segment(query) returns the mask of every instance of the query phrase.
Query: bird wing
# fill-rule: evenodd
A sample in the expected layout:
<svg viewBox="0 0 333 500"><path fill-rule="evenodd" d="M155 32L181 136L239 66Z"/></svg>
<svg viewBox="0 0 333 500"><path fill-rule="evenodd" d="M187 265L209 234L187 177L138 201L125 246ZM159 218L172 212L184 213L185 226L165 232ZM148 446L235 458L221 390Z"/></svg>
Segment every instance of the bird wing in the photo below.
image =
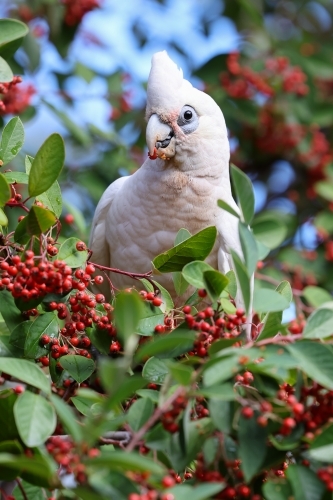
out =
<svg viewBox="0 0 333 500"><path fill-rule="evenodd" d="M89 248L92 252L91 260L95 263L107 267L111 267L111 256L112 250L107 239L107 215L112 208L112 203L115 197L118 192L128 179L130 177L121 177L111 184L104 193L96 208L92 224L89 243ZM109 287L108 284L104 282L104 286L98 290L108 296Z"/></svg>

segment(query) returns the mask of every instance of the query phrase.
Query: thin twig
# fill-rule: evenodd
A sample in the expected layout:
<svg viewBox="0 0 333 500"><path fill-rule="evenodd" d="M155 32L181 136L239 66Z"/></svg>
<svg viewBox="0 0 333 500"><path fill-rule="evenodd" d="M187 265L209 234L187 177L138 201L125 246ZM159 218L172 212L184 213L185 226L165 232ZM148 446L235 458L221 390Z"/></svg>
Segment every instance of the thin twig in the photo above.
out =
<svg viewBox="0 0 333 500"><path fill-rule="evenodd" d="M164 403L161 407L157 408L153 414L141 428L134 434L132 439L127 447L126 446L126 451L131 451L138 445L140 441L149 429L156 423L169 407L178 397L184 393L184 387L179 387Z"/></svg>
<svg viewBox="0 0 333 500"><path fill-rule="evenodd" d="M23 487L19 479L20 478L16 478L16 481L21 492L24 499L25 500L29 500Z"/></svg>

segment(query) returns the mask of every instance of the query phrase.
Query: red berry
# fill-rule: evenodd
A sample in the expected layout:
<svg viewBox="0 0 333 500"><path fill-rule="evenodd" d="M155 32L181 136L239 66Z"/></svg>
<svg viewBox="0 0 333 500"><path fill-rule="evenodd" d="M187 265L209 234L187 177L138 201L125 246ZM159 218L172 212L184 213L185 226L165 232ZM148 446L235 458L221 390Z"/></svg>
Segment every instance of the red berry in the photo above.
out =
<svg viewBox="0 0 333 500"><path fill-rule="evenodd" d="M174 478L170 476L165 476L162 480L162 485L167 488L174 486L175 482Z"/></svg>
<svg viewBox="0 0 333 500"><path fill-rule="evenodd" d="M199 289L198 292L198 296L202 298L206 297L207 295L207 291L204 289Z"/></svg>
<svg viewBox="0 0 333 500"><path fill-rule="evenodd" d="M42 345L45 345L49 343L51 339L50 338L48 335L45 334L41 336L40 341Z"/></svg>
<svg viewBox="0 0 333 500"><path fill-rule="evenodd" d="M25 389L22 385L18 385L14 387L14 391L16 394L20 394L24 392L25 390Z"/></svg>
<svg viewBox="0 0 333 500"><path fill-rule="evenodd" d="M244 418L248 419L252 418L254 414L254 410L251 407L247 406L248 407L243 407L241 412L244 417Z"/></svg>
<svg viewBox="0 0 333 500"><path fill-rule="evenodd" d="M95 276L94 280L95 284L102 284L104 280L104 278L103 277L99 275L100 276Z"/></svg>
<svg viewBox="0 0 333 500"><path fill-rule="evenodd" d="M83 251L87 250L86 244L82 241L80 241L76 243L76 249L79 251Z"/></svg>
<svg viewBox="0 0 333 500"><path fill-rule="evenodd" d="M244 383L247 385L251 384L253 382L254 378L253 374L251 372L247 371L243 374Z"/></svg>
<svg viewBox="0 0 333 500"><path fill-rule="evenodd" d="M95 299L97 303L104 303L105 301L105 296L102 294L96 294Z"/></svg>
<svg viewBox="0 0 333 500"><path fill-rule="evenodd" d="M158 307L162 304L162 300L158 297L155 297L152 302L153 305Z"/></svg>
<svg viewBox="0 0 333 500"><path fill-rule="evenodd" d="M73 223L74 221L74 216L71 214L66 214L64 218L65 223L69 224L69 225Z"/></svg>
<svg viewBox="0 0 333 500"><path fill-rule="evenodd" d="M184 314L190 314L191 310L191 306L189 305L185 305L182 310Z"/></svg>

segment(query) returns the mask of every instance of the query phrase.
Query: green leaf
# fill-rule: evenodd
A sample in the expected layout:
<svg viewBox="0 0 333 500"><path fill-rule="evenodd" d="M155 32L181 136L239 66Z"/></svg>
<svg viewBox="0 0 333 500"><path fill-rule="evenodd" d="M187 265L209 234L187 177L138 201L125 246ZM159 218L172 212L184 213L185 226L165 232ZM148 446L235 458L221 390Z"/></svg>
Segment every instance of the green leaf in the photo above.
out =
<svg viewBox="0 0 333 500"><path fill-rule="evenodd" d="M328 389L333 390L333 351L331 347L327 345L309 341L301 341L296 344L286 346L291 355L298 361L298 367L314 380Z"/></svg>
<svg viewBox="0 0 333 500"><path fill-rule="evenodd" d="M7 226L8 224L8 219L6 215L2 209L0 207L0 226Z"/></svg>
<svg viewBox="0 0 333 500"><path fill-rule="evenodd" d="M118 293L116 297L114 313L114 317L117 333L124 344L126 344L127 340L135 333L143 310L142 304L142 300L137 293L133 291L132 293L122 292Z"/></svg>
<svg viewBox="0 0 333 500"><path fill-rule="evenodd" d="M168 365L163 360L156 358L153 356L148 359L143 368L142 373L143 378L144 378L150 382L159 384L163 384L165 377L168 375L169 371Z"/></svg>
<svg viewBox="0 0 333 500"><path fill-rule="evenodd" d="M0 207L3 207L8 202L11 197L11 189L4 175L0 174Z"/></svg>
<svg viewBox="0 0 333 500"><path fill-rule="evenodd" d="M194 421L190 421L190 407L188 407L183 420L183 426L184 448L185 453L184 462L188 463L195 458L196 454L202 449L202 444L206 437L213 432L214 426L212 420L209 418L204 418Z"/></svg>
<svg viewBox="0 0 333 500"><path fill-rule="evenodd" d="M197 288L205 288L204 275L204 271L212 271L214 270L210 265L205 262L196 260L189 263L185 265L182 271L182 274L184 278L188 283Z"/></svg>
<svg viewBox="0 0 333 500"><path fill-rule="evenodd" d="M87 379L94 372L95 368L95 364L93 360L83 356L73 355L65 355L60 358L59 361L61 365L64 369L68 371L68 372L76 382L81 383Z"/></svg>
<svg viewBox="0 0 333 500"><path fill-rule="evenodd" d="M236 196L238 200L241 210L243 220L247 224L251 224L253 218L254 212L254 198L253 187L251 181L245 173L244 173L238 168L235 165L231 164L231 176Z"/></svg>
<svg viewBox="0 0 333 500"><path fill-rule="evenodd" d="M167 361L167 365L170 373L175 381L180 384L186 386L190 385L192 379L193 371L194 371L192 367L190 366L185 365L179 362Z"/></svg>
<svg viewBox="0 0 333 500"><path fill-rule="evenodd" d="M174 246L176 246L181 243L185 241L191 237L191 233L186 229L185 228L181 228L178 232L175 239Z"/></svg>
<svg viewBox="0 0 333 500"><path fill-rule="evenodd" d="M5 83L10 82L12 81L14 76L12 71L10 67L6 61L1 57L0 58L0 82Z"/></svg>
<svg viewBox="0 0 333 500"><path fill-rule="evenodd" d="M28 182L28 176L26 173L22 172L4 172L3 174L6 178L8 182L8 183L12 183L16 182L22 184L27 184Z"/></svg>
<svg viewBox="0 0 333 500"><path fill-rule="evenodd" d="M36 199L41 202L44 206L50 210L59 218L62 212L62 196L60 187L58 182L56 180L49 189L43 193L39 195Z"/></svg>
<svg viewBox="0 0 333 500"><path fill-rule="evenodd" d="M332 300L332 297L330 293L326 290L322 288L315 286L306 286L302 291L302 295L306 300L309 304L310 306L317 307L321 306L323 304Z"/></svg>
<svg viewBox="0 0 333 500"><path fill-rule="evenodd" d="M258 340L262 340L268 338L270 338L274 336L281 330L282 326L282 312L273 312L267 314L264 321L264 325L259 335Z"/></svg>
<svg viewBox="0 0 333 500"><path fill-rule="evenodd" d="M18 432L13 415L13 411L14 405L17 399L17 395L10 389L0 391L0 442L5 440L9 440L18 438Z"/></svg>
<svg viewBox="0 0 333 500"><path fill-rule="evenodd" d="M43 144L38 151L32 163L29 177L28 188L30 196L37 196L43 193L49 189L59 176L64 164L65 156L64 142L61 136L55 133L50 136Z"/></svg>
<svg viewBox="0 0 333 500"><path fill-rule="evenodd" d="M274 312L281 311L289 307L289 303L285 297L276 291L266 288L259 288L254 291L253 308L256 312Z"/></svg>
<svg viewBox="0 0 333 500"><path fill-rule="evenodd" d="M186 291L189 285L189 284L185 279L182 273L180 272L173 272L172 275L175 290L178 296L179 296L183 295Z"/></svg>
<svg viewBox="0 0 333 500"><path fill-rule="evenodd" d="M75 442L80 442L83 438L83 433L74 413L73 409L58 396L52 394L50 398L52 403L61 422L65 429L72 437Z"/></svg>
<svg viewBox="0 0 333 500"><path fill-rule="evenodd" d="M129 397L131 397L135 394L137 390L142 389L148 382L140 375L133 375L120 380L113 381L112 385L110 384L106 387L111 393L106 404L107 408L111 409L117 407L118 404L122 402ZM105 387L107 385L104 383Z"/></svg>
<svg viewBox="0 0 333 500"><path fill-rule="evenodd" d="M24 497L18 485L14 488L13 493L15 500L45 500L45 497L44 490L39 486L34 485L22 480L21 482L21 486L24 491L25 495Z"/></svg>
<svg viewBox="0 0 333 500"><path fill-rule="evenodd" d="M92 459L89 459L84 462L91 467L106 467L111 470L132 471L144 472L149 471L153 474L162 476L166 473L166 469L161 465L153 460L138 453L130 452L125 453L121 450L110 450L103 447L100 455Z"/></svg>
<svg viewBox="0 0 333 500"><path fill-rule="evenodd" d="M155 356L161 358L171 358L176 357L192 349L196 334L194 331L177 328L172 333L154 337L139 347L135 357L136 360L139 361L148 357Z"/></svg>
<svg viewBox="0 0 333 500"><path fill-rule="evenodd" d="M144 425L151 416L154 410L154 405L151 399L145 398L140 398L131 405L127 415L128 423L133 431L136 432Z"/></svg>
<svg viewBox="0 0 333 500"><path fill-rule="evenodd" d="M239 456L242 462L242 468L244 475L245 481L249 482L253 477L261 468L264 463L267 448L266 444L267 436L267 430L257 424L255 416L249 419L245 418L241 415L238 425ZM254 449L256 453L252 453Z"/></svg>
<svg viewBox="0 0 333 500"><path fill-rule="evenodd" d="M62 260L69 266L73 268L76 268L84 265L87 260L88 256L88 252L86 250L82 251L78 251L76 248L76 244L80 241L78 238L72 237L66 240L60 247L58 252L57 259Z"/></svg>
<svg viewBox="0 0 333 500"><path fill-rule="evenodd" d="M231 253L234 266L234 269L239 287L241 291L245 307L246 313L248 313L250 308L251 300L251 287L250 278L246 267L236 252L231 249Z"/></svg>
<svg viewBox="0 0 333 500"><path fill-rule="evenodd" d="M317 477L316 473L307 467L299 465L293 464L287 468L286 472L286 476L288 480L291 484L293 492L293 496L295 500L321 500L325 487L324 483Z"/></svg>
<svg viewBox="0 0 333 500"><path fill-rule="evenodd" d="M207 387L223 382L233 377L237 373L238 369L238 361L239 355L234 354L232 355L223 357L215 362L211 364L205 366L205 370L203 376L204 387Z"/></svg>
<svg viewBox="0 0 333 500"><path fill-rule="evenodd" d="M328 337L333 334L333 310L324 308L315 311L310 315L307 321L305 328L302 335L306 338L319 339Z"/></svg>
<svg viewBox="0 0 333 500"><path fill-rule="evenodd" d="M14 455L19 455L23 454L23 447L19 444L18 440L6 440L1 442L0 443L0 455L3 453L8 453ZM0 480L10 481L14 480L17 476L17 472L7 468L3 465L0 469ZM13 415L10 416L13 418Z"/></svg>
<svg viewBox="0 0 333 500"><path fill-rule="evenodd" d="M228 284L226 288L226 292L234 299L237 293L237 284L235 272L233 270L229 270L225 275L228 280Z"/></svg>
<svg viewBox="0 0 333 500"><path fill-rule="evenodd" d="M240 222L238 227L240 240L245 262L248 271L249 277L253 274L256 268L258 259L257 243L252 233L245 224Z"/></svg>
<svg viewBox="0 0 333 500"><path fill-rule="evenodd" d="M42 335L46 334L52 337L57 337L59 328L57 318L53 312L48 312L37 317L35 321L31 322L31 324L28 330L24 346L24 356L28 358L38 358L46 354L45 348L40 345L40 339Z"/></svg>
<svg viewBox="0 0 333 500"><path fill-rule="evenodd" d="M230 401L226 401L220 400L214 398L210 398L208 403L209 413L210 411L210 416L217 429L222 432L229 433L231 429L232 421L232 409L230 403Z"/></svg>
<svg viewBox="0 0 333 500"><path fill-rule="evenodd" d="M325 199L329 201L333 201L333 184L328 182L327 180L323 181L320 181L315 184L315 189L317 193Z"/></svg>
<svg viewBox="0 0 333 500"><path fill-rule="evenodd" d="M228 280L225 275L216 270L208 270L203 273L204 287L207 291L213 301L218 300L222 292L228 284Z"/></svg>
<svg viewBox="0 0 333 500"><path fill-rule="evenodd" d="M232 215L233 215L238 218L240 218L240 217L239 213L227 203L223 200L218 200L217 203L219 207L228 212Z"/></svg>
<svg viewBox="0 0 333 500"><path fill-rule="evenodd" d="M172 493L174 500L189 500L189 498L192 500L208 500L214 498L215 494L225 488L225 483L222 482L216 483L211 482L211 483L200 484L194 487L186 484L180 484L166 490L168 495Z"/></svg>
<svg viewBox="0 0 333 500"><path fill-rule="evenodd" d="M6 290L2 290L4 291L0 291L0 312L10 332L18 325L22 323L22 318L21 311L16 307L14 298L10 292Z"/></svg>
<svg viewBox="0 0 333 500"><path fill-rule="evenodd" d="M6 58L12 56L21 44L23 39L27 34L29 30L25 24L20 21L12 19L0 19L0 55Z"/></svg>
<svg viewBox="0 0 333 500"><path fill-rule="evenodd" d="M287 500L292 497L292 493L291 488L289 483L281 481L277 482L269 480L263 485L263 493L266 500Z"/></svg>
<svg viewBox="0 0 333 500"><path fill-rule="evenodd" d="M153 260L153 264L156 269L162 273L181 271L186 264L195 260L204 260L210 253L214 245L217 233L216 226L210 226L192 236L185 241L158 256Z"/></svg>
<svg viewBox="0 0 333 500"><path fill-rule="evenodd" d="M284 280L277 286L276 291L284 297L288 302L290 304L293 299L293 294L292 289L290 283L286 280Z"/></svg>
<svg viewBox="0 0 333 500"><path fill-rule="evenodd" d="M30 236L34 235L38 236L46 231L56 223L56 217L52 212L48 210L35 205L33 205L30 210L29 214L19 223L16 229L14 236L15 241L22 243L26 243Z"/></svg>
<svg viewBox="0 0 333 500"><path fill-rule="evenodd" d="M19 117L15 117L10 120L6 125L3 130L0 147L0 160L2 160L4 165L10 162L18 153L22 147L24 140L24 128L22 123Z"/></svg>
<svg viewBox="0 0 333 500"><path fill-rule="evenodd" d="M34 455L28 457L24 454L20 456L3 453L0 454L0 469L4 466L14 471L16 470L18 475L23 479L32 482L36 485L53 489L59 486L59 482L56 475L56 469L53 460L46 455L41 454L38 448L34 448L33 451Z"/></svg>
<svg viewBox="0 0 333 500"><path fill-rule="evenodd" d="M286 239L288 232L288 228L286 224L275 216L269 213L263 213L255 219L252 225L252 228L254 235L259 242L263 244L270 249L276 248Z"/></svg>
<svg viewBox="0 0 333 500"><path fill-rule="evenodd" d="M40 389L48 394L51 390L49 381L40 367L29 361L21 359L9 358L0 358L0 370L18 379L27 384Z"/></svg>
<svg viewBox="0 0 333 500"><path fill-rule="evenodd" d="M27 390L18 397L14 407L14 416L18 431L23 442L29 447L39 446L44 443L47 438L54 432L56 425L56 415L53 406L40 395L31 392Z"/></svg>
<svg viewBox="0 0 333 500"><path fill-rule="evenodd" d="M151 303L145 302L142 303L141 318L137 325L136 329L136 333L137 333L143 336L153 336L155 327L159 324L163 324L164 320L164 314L160 308L153 306Z"/></svg>

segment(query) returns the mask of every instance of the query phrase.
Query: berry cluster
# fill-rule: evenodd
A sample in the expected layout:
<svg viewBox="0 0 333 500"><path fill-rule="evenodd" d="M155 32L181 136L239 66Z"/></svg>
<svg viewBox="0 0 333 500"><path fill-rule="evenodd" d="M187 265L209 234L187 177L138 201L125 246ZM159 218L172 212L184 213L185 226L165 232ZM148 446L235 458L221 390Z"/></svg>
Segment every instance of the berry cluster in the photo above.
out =
<svg viewBox="0 0 333 500"><path fill-rule="evenodd" d="M85 14L100 6L99 0L61 0L66 9L65 13L64 22L69 26L77 26L81 21Z"/></svg>
<svg viewBox="0 0 333 500"><path fill-rule="evenodd" d="M241 309L236 310L235 314L231 314L217 313L212 307L208 307L197 313L194 317L191 313L191 306L186 305L183 309L185 320L189 328L198 331L197 338L194 343L194 350L188 353L191 355L197 355L204 358L207 354L209 346L216 341L222 338L227 339L238 337L241 332L241 327L246 321L245 311Z"/></svg>
<svg viewBox="0 0 333 500"><path fill-rule="evenodd" d="M96 448L86 449L78 451L70 437L56 435L49 438L46 444L46 448L48 452L53 458L62 468L63 472L69 474L73 474L77 482L82 484L86 482L85 465L81 463L84 456L91 458L98 456L101 452Z"/></svg>
<svg viewBox="0 0 333 500"><path fill-rule="evenodd" d="M35 89L31 84L23 86L18 87L16 86L22 82L22 78L19 76L14 76L13 81L6 83L0 83L0 115L6 115L13 114L17 115L23 112L30 104L32 96L35 94Z"/></svg>
<svg viewBox="0 0 333 500"><path fill-rule="evenodd" d="M171 407L163 414L161 418L161 422L165 430L172 434L177 432L179 429L179 425L177 421L180 415L186 407L187 403L187 398L181 395L176 398Z"/></svg>

